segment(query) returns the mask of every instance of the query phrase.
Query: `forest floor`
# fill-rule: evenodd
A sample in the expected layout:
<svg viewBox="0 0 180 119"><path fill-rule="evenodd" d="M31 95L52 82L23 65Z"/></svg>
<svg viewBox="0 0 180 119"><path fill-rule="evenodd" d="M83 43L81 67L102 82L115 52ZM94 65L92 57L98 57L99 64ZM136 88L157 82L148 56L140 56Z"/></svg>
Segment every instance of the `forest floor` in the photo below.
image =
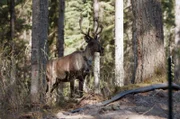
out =
<svg viewBox="0 0 180 119"><path fill-rule="evenodd" d="M27 111L23 110L23 112L14 113L14 111L11 111L11 113L0 113L1 114L6 115L1 118L2 115L0 115L0 119L166 119L168 118L168 90L158 89L152 91L141 93L133 94L129 94L116 101L105 106L99 106L97 105L98 103L103 101L104 99L99 95L91 94L87 94L82 98L77 101L71 100L65 102L61 105L57 107L50 107L52 108L46 107L42 108L41 111L34 112L30 111L32 109L26 107ZM180 90L178 91L173 91L173 110L174 118L172 119L180 119ZM78 112L75 113L71 113L71 111L80 108L84 108Z"/></svg>
<svg viewBox="0 0 180 119"><path fill-rule="evenodd" d="M134 94L130 94L124 97L117 101L112 103L105 106L96 106L96 102L97 103L101 101L101 97L93 95L89 95L85 97L78 103L71 104L67 104L62 110L62 108L52 113L52 112L47 113L44 117L44 119L167 119L168 117L168 90L165 90L159 89L157 90L151 91L143 93ZM180 119L180 91L173 91L173 107L174 119ZM80 111L76 113L70 113L70 108L74 108L71 110L81 107L86 107Z"/></svg>

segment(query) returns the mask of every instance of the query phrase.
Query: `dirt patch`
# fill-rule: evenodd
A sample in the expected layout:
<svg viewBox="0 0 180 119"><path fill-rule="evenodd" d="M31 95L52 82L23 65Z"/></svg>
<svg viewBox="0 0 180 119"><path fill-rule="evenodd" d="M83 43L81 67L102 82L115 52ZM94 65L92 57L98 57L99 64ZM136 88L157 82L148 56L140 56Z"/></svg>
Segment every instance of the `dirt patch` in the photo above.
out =
<svg viewBox="0 0 180 119"><path fill-rule="evenodd" d="M167 90L163 90L159 89L160 90L156 90L144 93L132 94L128 95L121 99L117 101L106 106L96 106L95 103L99 102L100 96L98 99L93 97L96 97L92 95L92 97L85 98L78 103L75 108L84 107L82 110L77 113L72 113L68 112L60 111L53 115L53 118L62 119L164 119L168 118L168 94ZM173 107L174 119L180 119L180 91L174 91L173 94ZM49 118L50 119L50 115Z"/></svg>

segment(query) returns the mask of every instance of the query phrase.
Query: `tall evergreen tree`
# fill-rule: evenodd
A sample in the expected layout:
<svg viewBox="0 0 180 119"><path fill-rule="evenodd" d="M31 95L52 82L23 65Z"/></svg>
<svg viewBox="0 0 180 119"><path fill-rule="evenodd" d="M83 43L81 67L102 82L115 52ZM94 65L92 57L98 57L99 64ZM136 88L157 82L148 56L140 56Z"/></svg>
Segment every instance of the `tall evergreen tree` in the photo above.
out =
<svg viewBox="0 0 180 119"><path fill-rule="evenodd" d="M148 79L155 75L156 71L157 72L165 73L165 62L165 52L164 48L163 29L162 17L161 2L158 0L131 0L133 13L134 17L133 26L133 40L134 60L134 65L135 63L134 70L134 79L132 80L133 84L135 82L140 82L144 80Z"/></svg>

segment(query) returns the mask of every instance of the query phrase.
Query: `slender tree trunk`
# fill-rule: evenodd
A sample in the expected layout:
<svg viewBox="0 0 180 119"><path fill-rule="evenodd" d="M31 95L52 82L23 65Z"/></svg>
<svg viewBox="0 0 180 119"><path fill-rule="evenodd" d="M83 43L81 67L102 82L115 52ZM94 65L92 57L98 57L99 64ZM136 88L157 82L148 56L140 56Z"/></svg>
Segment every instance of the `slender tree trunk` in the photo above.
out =
<svg viewBox="0 0 180 119"><path fill-rule="evenodd" d="M47 49L46 45L48 30L48 0L33 0L33 14L32 23L33 21L32 28L32 50L31 61L32 65L31 80L31 102L37 104L35 103L40 103L40 100L43 104L44 100L45 88L46 88L45 81L45 71L46 57L46 53Z"/></svg>
<svg viewBox="0 0 180 119"><path fill-rule="evenodd" d="M12 0L10 2L10 46L12 50L11 53L12 51L11 60L11 68L12 66L11 71L11 83L15 83L16 78L15 77L15 73L16 69L15 71L16 68L15 64L14 51L14 41L15 27L15 2L16 1Z"/></svg>
<svg viewBox="0 0 180 119"><path fill-rule="evenodd" d="M57 49L58 47L58 57L60 57L64 56L64 21L65 7L65 1L63 0L59 0L59 12L58 27L58 44L57 42L58 46Z"/></svg>
<svg viewBox="0 0 180 119"><path fill-rule="evenodd" d="M100 92L100 55L97 51L94 55L94 84L95 88L94 86L95 93L99 94ZM98 26L99 12L99 4L98 0L93 0L93 4L94 18L94 33L95 31Z"/></svg>
<svg viewBox="0 0 180 119"><path fill-rule="evenodd" d="M134 64L135 62L134 71L134 77L132 80L133 83L138 82L145 81L143 80L149 79L156 74L160 74L165 73L165 52L164 47L163 30L162 15L161 4L159 0L131 0L134 18L133 25L133 36Z"/></svg>
<svg viewBox="0 0 180 119"><path fill-rule="evenodd" d="M180 85L180 1L178 0L176 0L175 5L175 25L176 23L175 32L175 56L174 60L175 64L175 81L179 83Z"/></svg>
<svg viewBox="0 0 180 119"><path fill-rule="evenodd" d="M59 0L59 11L58 26L58 38L57 47L58 53L58 57L63 57L64 55L64 22L65 6L65 0ZM64 83L60 83L58 88L57 89L57 101L58 103L62 103L64 97L63 96L63 91Z"/></svg>
<svg viewBox="0 0 180 119"><path fill-rule="evenodd" d="M15 27L15 2L16 1L12 0L10 2L10 40L9 44L10 42L11 54L11 72L10 76L11 76L10 82L11 86L10 85L11 90L10 88L11 97L8 99L11 99L11 107L12 105L15 109L15 106L17 106L17 105L13 105L17 103L17 98L16 100L17 96L16 81L16 62L15 58L14 49L15 44L14 43Z"/></svg>
<svg viewBox="0 0 180 119"><path fill-rule="evenodd" d="M11 38L10 36L11 41L10 42L11 46L10 46L12 49L11 64L12 68L11 69L11 83L15 83L16 81L16 65L14 55L14 41L15 27L15 2L16 1L12 0L10 2L10 32Z"/></svg>
<svg viewBox="0 0 180 119"><path fill-rule="evenodd" d="M40 15L41 15L40 24L41 29L40 31L41 33L39 45L40 55L40 60L39 58L40 62L40 92L41 90L40 95L41 95L40 97L41 103L45 102L45 95L47 86L46 81L46 72L45 74L46 69L47 55L47 47L48 31L48 0L41 0L40 3L40 12L41 10Z"/></svg>
<svg viewBox="0 0 180 119"><path fill-rule="evenodd" d="M123 86L124 84L124 69L123 64L124 54L123 49L124 51L123 42L123 1L119 0L116 0L115 13L115 85L118 86Z"/></svg>
<svg viewBox="0 0 180 119"><path fill-rule="evenodd" d="M50 56L57 57L58 55L58 31L57 33L58 27L58 18L59 14L56 13L59 13L58 7L59 5L59 0L53 0L49 2L49 24L50 22L49 27L49 34L48 43L49 47L48 45L49 50L48 53Z"/></svg>

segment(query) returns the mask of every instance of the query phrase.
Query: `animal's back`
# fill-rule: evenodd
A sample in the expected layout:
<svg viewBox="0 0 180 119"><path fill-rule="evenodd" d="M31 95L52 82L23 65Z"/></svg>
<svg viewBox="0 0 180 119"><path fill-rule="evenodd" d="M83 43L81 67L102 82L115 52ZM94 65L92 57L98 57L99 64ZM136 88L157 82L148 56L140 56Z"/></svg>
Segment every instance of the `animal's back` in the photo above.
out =
<svg viewBox="0 0 180 119"><path fill-rule="evenodd" d="M67 72L76 72L81 71L84 67L85 63L82 52L80 51L76 51L66 56L58 58L58 59L49 60L47 63L46 68L47 80L54 79L56 79L57 78L62 80L66 78Z"/></svg>

